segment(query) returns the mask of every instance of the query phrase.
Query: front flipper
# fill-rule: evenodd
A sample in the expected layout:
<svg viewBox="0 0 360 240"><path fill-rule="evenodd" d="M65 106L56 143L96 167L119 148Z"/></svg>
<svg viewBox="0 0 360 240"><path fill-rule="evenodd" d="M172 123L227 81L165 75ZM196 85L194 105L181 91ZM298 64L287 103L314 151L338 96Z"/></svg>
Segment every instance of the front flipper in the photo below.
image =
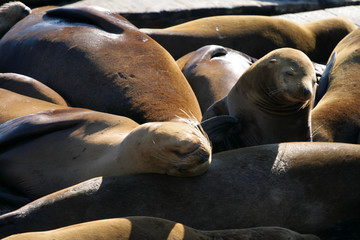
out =
<svg viewBox="0 0 360 240"><path fill-rule="evenodd" d="M219 152L240 147L243 145L238 141L237 135L238 137L242 130L242 125L238 119L229 115L221 115L213 117L201 122L202 127L207 134L212 144L213 148L213 153Z"/></svg>
<svg viewBox="0 0 360 240"><path fill-rule="evenodd" d="M8 121L0 124L0 153L6 151L11 148L15 146L19 145L27 141L31 141L35 138L40 137L54 131L58 131L69 128L73 127L83 122L84 121L75 117L81 114L87 110L79 109L56 109L24 116L14 119Z"/></svg>
<svg viewBox="0 0 360 240"><path fill-rule="evenodd" d="M316 91L315 101L314 108L320 100L324 95L326 92L328 88L329 82L330 74L332 70L334 63L336 59L336 53L335 51L332 55L330 60L326 66L326 67L319 81L319 84Z"/></svg>
<svg viewBox="0 0 360 240"><path fill-rule="evenodd" d="M224 98L214 103L204 112L203 116L202 121L204 121L215 116L224 115L229 115L228 109L227 106L227 97L224 97Z"/></svg>

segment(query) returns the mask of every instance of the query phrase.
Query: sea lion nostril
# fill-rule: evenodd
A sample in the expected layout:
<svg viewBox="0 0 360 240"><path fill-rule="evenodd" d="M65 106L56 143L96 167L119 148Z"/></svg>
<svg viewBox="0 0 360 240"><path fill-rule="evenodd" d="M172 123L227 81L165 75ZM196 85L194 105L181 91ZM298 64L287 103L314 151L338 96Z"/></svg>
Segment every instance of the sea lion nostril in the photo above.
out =
<svg viewBox="0 0 360 240"><path fill-rule="evenodd" d="M312 94L311 93L310 89L306 88L303 89L303 94L304 96L308 96Z"/></svg>
<svg viewBox="0 0 360 240"><path fill-rule="evenodd" d="M202 164L208 161L210 156L210 154L206 153L200 153L200 158L199 163Z"/></svg>
<svg viewBox="0 0 360 240"><path fill-rule="evenodd" d="M211 55L211 58L220 57L224 56L228 53L226 49L224 48L220 48L216 49Z"/></svg>

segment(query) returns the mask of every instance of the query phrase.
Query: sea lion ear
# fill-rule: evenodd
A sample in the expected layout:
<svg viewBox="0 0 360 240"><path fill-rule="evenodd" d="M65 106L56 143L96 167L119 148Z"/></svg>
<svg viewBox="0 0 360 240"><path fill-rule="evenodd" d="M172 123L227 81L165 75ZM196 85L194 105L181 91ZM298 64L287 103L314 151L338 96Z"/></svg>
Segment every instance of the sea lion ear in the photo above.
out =
<svg viewBox="0 0 360 240"><path fill-rule="evenodd" d="M273 59L270 59L269 63L275 63L277 60L275 58L271 58Z"/></svg>
<svg viewBox="0 0 360 240"><path fill-rule="evenodd" d="M227 138L231 135L232 135L234 131L237 133L241 132L242 128L240 121L236 118L229 115L219 115L221 116L216 116L208 119L200 123L202 127L207 134L213 146L213 153L221 151L228 150L228 147L224 145L227 141Z"/></svg>

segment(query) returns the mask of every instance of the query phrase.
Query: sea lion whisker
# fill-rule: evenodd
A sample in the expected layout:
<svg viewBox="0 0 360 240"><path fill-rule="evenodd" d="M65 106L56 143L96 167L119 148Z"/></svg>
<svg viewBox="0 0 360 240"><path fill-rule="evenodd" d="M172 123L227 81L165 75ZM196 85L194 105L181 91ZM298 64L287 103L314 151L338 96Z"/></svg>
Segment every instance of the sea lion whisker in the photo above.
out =
<svg viewBox="0 0 360 240"><path fill-rule="evenodd" d="M319 131L323 126L323 124L317 127L317 128L312 131L312 135L313 137L317 135L319 132Z"/></svg>
<svg viewBox="0 0 360 240"><path fill-rule="evenodd" d="M199 124L199 122L196 118L194 114L193 114L191 110L188 111L190 111L190 115L189 113L184 111L184 110L180 108L178 109L182 112L188 117L187 120L190 120L196 123L197 124Z"/></svg>

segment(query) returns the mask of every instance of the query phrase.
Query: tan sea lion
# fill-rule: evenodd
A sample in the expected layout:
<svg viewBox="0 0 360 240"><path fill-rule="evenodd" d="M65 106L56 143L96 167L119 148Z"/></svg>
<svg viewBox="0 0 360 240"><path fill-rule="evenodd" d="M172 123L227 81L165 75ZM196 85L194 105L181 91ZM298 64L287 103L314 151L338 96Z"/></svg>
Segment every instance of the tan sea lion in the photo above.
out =
<svg viewBox="0 0 360 240"><path fill-rule="evenodd" d="M0 38L4 36L9 30L12 26L13 26L19 21L30 14L31 13L31 9L21 2L19 1L5 1L7 2L0 6ZM2 4L1 0L0 4Z"/></svg>
<svg viewBox="0 0 360 240"><path fill-rule="evenodd" d="M295 141L311 141L311 135L310 112L315 95L316 83L316 77L313 65L309 58L299 50L287 48L283 48L272 51L250 66L242 75L226 97L213 104L204 114L202 122L204 129L208 134L213 144L215 152L240 147L282 142Z"/></svg>
<svg viewBox="0 0 360 240"><path fill-rule="evenodd" d="M299 49L309 56L311 60L320 63L326 62L336 44L349 33L356 28L355 24L345 18L337 17L320 20L300 25L287 20L274 17L260 16L234 16L228 15L202 18L163 29L141 29L141 31L147 34L159 43L172 54L175 59L179 58L184 55L205 45L215 44L234 49L245 53L253 57L258 58L277 48L288 47Z"/></svg>
<svg viewBox="0 0 360 240"><path fill-rule="evenodd" d="M145 173L159 173L177 176L192 176L204 173L209 166L211 159L211 146L206 136L198 126L189 120L182 120L167 122L153 122L140 125L129 118L85 109L73 108L57 105L17 94L0 88L0 104L2 118L10 117L18 117L0 124L0 178L1 185L16 190L29 198L33 199L97 176L118 176ZM30 115L18 116L25 113Z"/></svg>
<svg viewBox="0 0 360 240"><path fill-rule="evenodd" d="M272 240L319 240L319 238L313 235L306 235L297 233L290 230L278 227L261 227L245 229L239 229L206 231L194 229L179 223L159 218L136 216L137 217L117 218L107 219L82 223L49 231L18 234L13 235L3 240L46 240L50 239L55 240L102 240L119 239L123 240L132 239L137 239L158 240L162 239L173 240L211 240L215 239L230 240L257 240L261 239Z"/></svg>
<svg viewBox="0 0 360 240"><path fill-rule="evenodd" d="M57 93L42 83L34 79L20 74L10 73L0 73L0 88L6 89L20 94L38 99L43 100L57 104L67 106L66 101ZM0 115L5 115L4 113Z"/></svg>
<svg viewBox="0 0 360 240"><path fill-rule="evenodd" d="M154 216L175 221L194 228L211 230L222 229L238 229L257 226L278 226L288 228L301 233L311 233L323 237L325 231L340 230L339 226L350 221L359 220L360 208L360 185L355 183L360 182L360 146L356 144L305 142L295 142L247 147L215 154L209 170L201 176L190 178L180 178L154 174L150 174L113 178L95 178L36 200L17 210L0 217L0 236L2 237L17 233L31 231L43 231L92 220L116 217L137 216Z"/></svg>
<svg viewBox="0 0 360 240"><path fill-rule="evenodd" d="M360 55L359 51L360 45L360 30L357 29L344 38L335 48L327 66L325 73L320 82L319 88L323 90L318 98L319 102L312 111L312 122L315 141L328 141L354 143L360 143L360 106L359 102L360 88L359 90L360 82L359 76L360 74Z"/></svg>
<svg viewBox="0 0 360 240"><path fill-rule="evenodd" d="M257 60L243 53L231 49L216 45L209 45L187 54L176 61L193 90L199 102L202 112L205 112L207 108L217 101L225 97L245 70L253 63Z"/></svg>
<svg viewBox="0 0 360 240"><path fill-rule="evenodd" d="M37 11L32 14L14 26L0 42L0 71L19 73L33 78L43 83L57 92L72 106L112 113L130 118L139 123L154 121L167 121L179 117L192 116L201 121L201 111L194 93L172 57L158 44L146 35L140 32L137 28L120 16L107 10L94 7L80 7L78 8L61 8L45 11Z"/></svg>

